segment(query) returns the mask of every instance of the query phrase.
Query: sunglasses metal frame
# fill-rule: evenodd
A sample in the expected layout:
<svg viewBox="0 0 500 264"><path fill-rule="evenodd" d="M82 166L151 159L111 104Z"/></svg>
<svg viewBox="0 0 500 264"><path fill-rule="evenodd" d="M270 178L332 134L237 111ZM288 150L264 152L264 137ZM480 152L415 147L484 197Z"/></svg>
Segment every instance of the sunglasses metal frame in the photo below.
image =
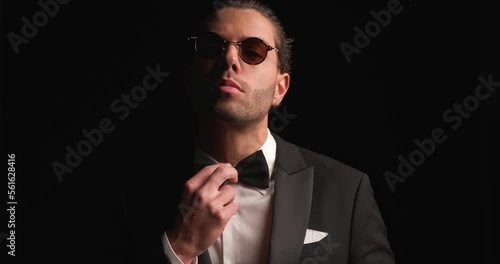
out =
<svg viewBox="0 0 500 264"><path fill-rule="evenodd" d="M197 44L198 38L198 36L194 36L188 37L188 41L195 41L194 44L194 48L196 52L199 56L203 58L212 59L218 56L223 54L226 49L227 49L228 45L233 44L238 47L238 53L240 58L246 63L252 65L257 65L263 62L267 57L267 53L271 50L276 50L278 53L278 49L269 45L261 39L256 37L250 37L240 41L234 41L234 42L226 40L222 38L217 34L213 32L205 32L201 34L205 34L209 33L221 40L221 45L220 49L221 53L213 56L204 56L198 52ZM265 45L266 49L266 53L265 53L263 58L260 62L252 63L248 62L244 57L244 55L242 55L241 48L244 42L252 39L256 39L263 43Z"/></svg>

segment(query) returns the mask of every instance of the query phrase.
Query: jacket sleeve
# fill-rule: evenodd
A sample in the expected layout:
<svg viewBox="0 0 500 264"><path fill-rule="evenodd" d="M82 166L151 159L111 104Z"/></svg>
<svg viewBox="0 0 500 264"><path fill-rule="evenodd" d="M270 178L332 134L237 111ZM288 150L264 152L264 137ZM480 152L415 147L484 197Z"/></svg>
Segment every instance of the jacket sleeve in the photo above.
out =
<svg viewBox="0 0 500 264"><path fill-rule="evenodd" d="M363 174L359 183L354 204L351 231L351 239L349 264L391 264L395 263L394 255L387 237L387 230L378 206L376 202L371 184L368 176Z"/></svg>

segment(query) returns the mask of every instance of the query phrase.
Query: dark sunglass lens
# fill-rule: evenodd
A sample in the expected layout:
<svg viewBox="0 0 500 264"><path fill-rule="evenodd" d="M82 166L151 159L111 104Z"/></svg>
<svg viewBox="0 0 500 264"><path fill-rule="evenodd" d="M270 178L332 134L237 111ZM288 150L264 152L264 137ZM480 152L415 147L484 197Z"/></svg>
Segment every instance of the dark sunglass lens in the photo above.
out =
<svg viewBox="0 0 500 264"><path fill-rule="evenodd" d="M241 53L242 59L246 62L250 64L258 64L264 61L267 55L267 45L261 40L257 38L248 38L242 42L241 49Z"/></svg>
<svg viewBox="0 0 500 264"><path fill-rule="evenodd" d="M207 58L214 58L221 53L222 43L223 43L221 39L216 34L212 33L203 33L205 34L200 34L197 38L195 46L196 51L200 57Z"/></svg>

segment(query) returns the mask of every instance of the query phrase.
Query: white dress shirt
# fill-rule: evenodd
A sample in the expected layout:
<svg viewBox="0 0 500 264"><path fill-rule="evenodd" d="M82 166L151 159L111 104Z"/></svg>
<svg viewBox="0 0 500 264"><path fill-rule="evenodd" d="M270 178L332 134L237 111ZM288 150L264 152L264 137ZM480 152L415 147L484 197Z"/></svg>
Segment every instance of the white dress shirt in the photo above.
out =
<svg viewBox="0 0 500 264"><path fill-rule="evenodd" d="M270 181L268 189L261 189L243 184L239 183L230 183L233 187L236 193L235 201L238 205L238 211L229 221L222 234L208 250L213 264L247 264L266 263L268 255L272 218L272 199L274 192L274 179L273 174L276 155L276 141L268 128L268 135L264 143L261 148L268 164ZM165 233L163 238L163 242L165 253L172 262L172 264L183 264L173 250ZM216 163L218 162L198 147L195 152L194 160L211 163ZM197 258L193 263L198 263Z"/></svg>

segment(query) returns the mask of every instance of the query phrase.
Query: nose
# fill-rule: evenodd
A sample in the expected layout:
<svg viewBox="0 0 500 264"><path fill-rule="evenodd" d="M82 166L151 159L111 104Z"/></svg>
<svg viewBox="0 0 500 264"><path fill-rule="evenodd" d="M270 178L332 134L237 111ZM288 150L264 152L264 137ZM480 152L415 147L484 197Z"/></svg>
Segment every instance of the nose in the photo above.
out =
<svg viewBox="0 0 500 264"><path fill-rule="evenodd" d="M240 54L239 46L237 42L232 42L226 41L224 44L221 56L221 58L219 58L219 67L220 67L225 70L226 69L231 69L235 72L239 72L241 68Z"/></svg>

